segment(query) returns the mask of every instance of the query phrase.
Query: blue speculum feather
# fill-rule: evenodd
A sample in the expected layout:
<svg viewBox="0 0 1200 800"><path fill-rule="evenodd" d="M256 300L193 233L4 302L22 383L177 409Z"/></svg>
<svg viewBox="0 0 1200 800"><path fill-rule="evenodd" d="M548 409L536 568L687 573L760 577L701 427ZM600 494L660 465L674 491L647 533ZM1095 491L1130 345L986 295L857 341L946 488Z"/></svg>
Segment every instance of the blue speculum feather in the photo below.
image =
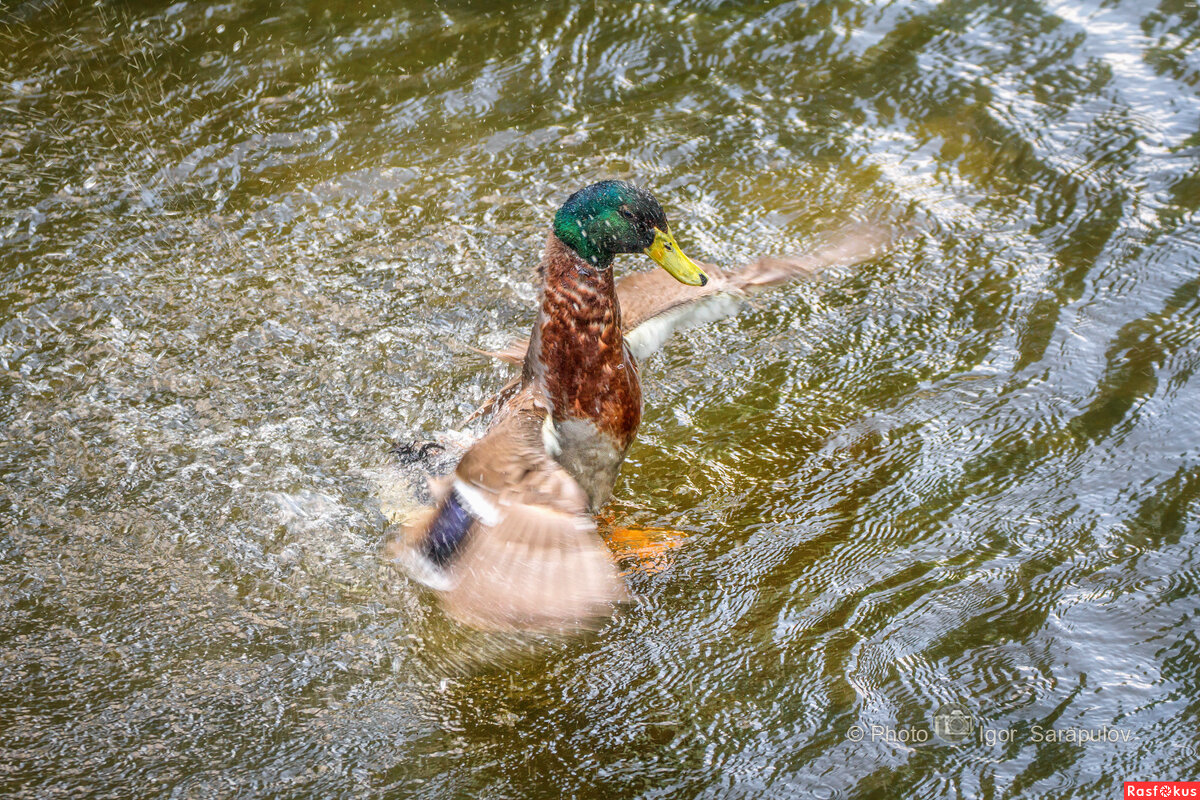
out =
<svg viewBox="0 0 1200 800"><path fill-rule="evenodd" d="M430 526L428 534L423 545L424 554L432 561L442 567L446 566L465 542L468 533L475 520L462 504L456 492L452 491L442 504L435 519Z"/></svg>

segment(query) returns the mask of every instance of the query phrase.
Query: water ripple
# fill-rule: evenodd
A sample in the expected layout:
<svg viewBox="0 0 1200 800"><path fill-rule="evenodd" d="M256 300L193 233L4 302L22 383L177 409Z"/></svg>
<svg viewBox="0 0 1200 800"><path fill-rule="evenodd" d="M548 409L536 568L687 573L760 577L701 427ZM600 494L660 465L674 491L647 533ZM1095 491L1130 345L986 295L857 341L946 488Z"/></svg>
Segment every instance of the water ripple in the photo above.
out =
<svg viewBox="0 0 1200 800"><path fill-rule="evenodd" d="M1185 7L1058 1L1032 5L721 3L297 5L270 10L237 0L223 5L19 3L0 18L0 432L0 700L8 711L2 791L15 797L102 793L371 795L638 796L1095 796L1118 791L1121 777L1176 775L1195 745L1199 413L1195 405L1198 217L1196 16ZM689 253L730 267L766 252L804 252L851 220L885 221L910 233L881 259L753 299L740 316L694 332L647 362L644 428L604 517L636 601L589 640L520 642L461 631L376 556L389 513L409 502L388 442L445 433L508 376L466 346L497 347L528 330L537 294L531 274L553 210L571 188L604 177L630 178L655 189ZM933 735L934 713L949 701L965 705L982 737L953 747ZM1035 741L1036 727L1127 730L1130 743ZM924 731L926 741L874 739L874 730Z"/></svg>

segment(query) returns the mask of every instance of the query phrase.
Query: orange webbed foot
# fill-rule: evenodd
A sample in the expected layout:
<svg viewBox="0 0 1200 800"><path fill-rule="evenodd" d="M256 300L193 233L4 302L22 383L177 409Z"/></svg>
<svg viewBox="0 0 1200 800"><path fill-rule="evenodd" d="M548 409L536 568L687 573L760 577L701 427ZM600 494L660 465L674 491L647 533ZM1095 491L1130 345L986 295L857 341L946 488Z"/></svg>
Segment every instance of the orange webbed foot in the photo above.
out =
<svg viewBox="0 0 1200 800"><path fill-rule="evenodd" d="M606 533L604 537L615 558L624 565L629 565L621 572L622 576L638 571L648 574L658 574L673 566L675 552L687 537L686 533L668 528L651 526L619 526L611 515L605 514L598 519Z"/></svg>

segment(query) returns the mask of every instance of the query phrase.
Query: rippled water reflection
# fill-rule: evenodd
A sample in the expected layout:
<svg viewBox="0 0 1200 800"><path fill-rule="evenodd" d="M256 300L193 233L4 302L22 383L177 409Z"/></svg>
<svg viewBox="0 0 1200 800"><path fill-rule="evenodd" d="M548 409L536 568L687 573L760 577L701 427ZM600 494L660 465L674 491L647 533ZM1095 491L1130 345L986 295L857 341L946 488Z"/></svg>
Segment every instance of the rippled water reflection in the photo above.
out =
<svg viewBox="0 0 1200 800"><path fill-rule="evenodd" d="M1125 779L1197 777L1200 407L1196 400L1200 273L1200 27L1194 2L649 4L230 3L24 2L0 10L0 476L0 749L0 787L7 796L794 796L1114 797ZM607 176L633 178L662 196L689 252L726 266L761 253L805 250L849 219L887 220L914 235L863 268L766 296L742 315L676 342L644 367L648 413L605 525L648 529L654 547L622 550L638 603L594 637L517 654L448 626L429 602L379 567L380 481L392 468L386 441L449 429L505 378L465 346L499 347L532 322L531 268L553 209L574 187ZM1013 734L965 743L876 741L875 731L932 731L936 710L961 702L979 727ZM1035 728L1131 731L1129 742L1037 742Z"/></svg>

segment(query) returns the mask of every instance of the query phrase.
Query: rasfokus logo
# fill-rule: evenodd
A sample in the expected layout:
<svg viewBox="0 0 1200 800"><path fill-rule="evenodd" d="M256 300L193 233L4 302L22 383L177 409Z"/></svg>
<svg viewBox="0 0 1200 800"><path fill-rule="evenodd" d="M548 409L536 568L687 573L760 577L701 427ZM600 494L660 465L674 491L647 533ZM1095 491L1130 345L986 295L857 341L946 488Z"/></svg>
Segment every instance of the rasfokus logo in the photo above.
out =
<svg viewBox="0 0 1200 800"><path fill-rule="evenodd" d="M1128 799L1139 798L1147 798L1151 800L1169 800L1176 798L1183 800L1194 798L1200 798L1200 782L1172 781L1125 781L1124 786L1123 797Z"/></svg>

